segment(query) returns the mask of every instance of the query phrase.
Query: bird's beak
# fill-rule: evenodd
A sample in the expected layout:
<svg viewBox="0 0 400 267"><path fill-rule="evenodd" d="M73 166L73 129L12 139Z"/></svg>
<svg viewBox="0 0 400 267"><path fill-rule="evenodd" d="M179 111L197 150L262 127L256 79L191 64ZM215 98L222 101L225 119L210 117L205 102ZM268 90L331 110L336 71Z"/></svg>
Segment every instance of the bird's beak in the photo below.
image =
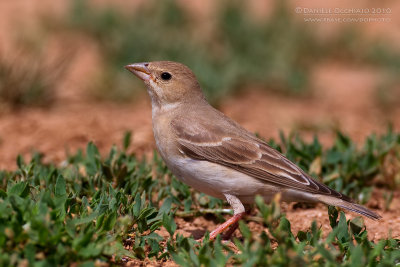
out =
<svg viewBox="0 0 400 267"><path fill-rule="evenodd" d="M128 65L125 66L125 68L134 74L142 80L146 82L150 80L150 71L148 68L149 63L145 62L143 63L136 63Z"/></svg>

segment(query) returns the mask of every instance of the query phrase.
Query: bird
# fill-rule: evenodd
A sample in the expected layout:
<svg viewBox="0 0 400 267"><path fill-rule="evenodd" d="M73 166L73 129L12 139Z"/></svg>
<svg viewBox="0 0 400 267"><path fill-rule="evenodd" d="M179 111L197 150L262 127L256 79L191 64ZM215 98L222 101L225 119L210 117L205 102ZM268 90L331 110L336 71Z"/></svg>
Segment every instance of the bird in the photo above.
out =
<svg viewBox="0 0 400 267"><path fill-rule="evenodd" d="M210 233L209 239L213 240L228 229L229 236L237 227L238 221L242 219L246 212L246 208L253 203L256 195L260 195L267 202L272 201L275 195L280 194L281 201L290 202L305 202L322 203L343 208L375 220L380 220L381 216L354 201L345 195L334 190L316 180L279 152L208 103L203 93L200 85L195 75L186 65L171 61L154 61L130 64L124 67L144 82L151 100L152 112L152 125L156 146L162 158L169 169L179 180L199 191L214 197L226 200L233 209L233 216Z"/></svg>

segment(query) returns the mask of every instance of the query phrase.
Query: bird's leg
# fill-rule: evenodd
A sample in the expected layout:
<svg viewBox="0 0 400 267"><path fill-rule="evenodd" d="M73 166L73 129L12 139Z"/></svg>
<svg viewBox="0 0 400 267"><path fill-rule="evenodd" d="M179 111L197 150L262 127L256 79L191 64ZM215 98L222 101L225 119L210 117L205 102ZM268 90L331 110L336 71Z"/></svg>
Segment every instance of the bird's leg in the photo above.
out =
<svg viewBox="0 0 400 267"><path fill-rule="evenodd" d="M238 227L239 225L238 221L234 223L233 223L229 228L223 235L222 240L228 240L230 239L232 235Z"/></svg>
<svg viewBox="0 0 400 267"><path fill-rule="evenodd" d="M229 203L232 207L234 211L234 216L219 226L213 231L210 234L210 240L213 240L230 226L231 226L227 233L229 237L236 230L238 226L238 222L245 214L245 209L243 205L238 198L232 195L228 194L224 194L224 195Z"/></svg>
<svg viewBox="0 0 400 267"><path fill-rule="evenodd" d="M229 228L227 232L225 232L223 236L223 240L228 240L230 239L232 235L238 227L239 225L238 220L237 222L232 224ZM245 217L243 216L246 215L250 214L251 210L251 206L250 205L246 206L245 204L245 214L241 217Z"/></svg>
<svg viewBox="0 0 400 267"><path fill-rule="evenodd" d="M220 234L224 231L230 226L234 227L235 228L231 231L231 229L227 232L231 232L232 235L234 229L235 231L238 225L238 221L243 217L245 213L244 212L235 215L224 223L220 225L214 230L210 233L210 240L213 240Z"/></svg>

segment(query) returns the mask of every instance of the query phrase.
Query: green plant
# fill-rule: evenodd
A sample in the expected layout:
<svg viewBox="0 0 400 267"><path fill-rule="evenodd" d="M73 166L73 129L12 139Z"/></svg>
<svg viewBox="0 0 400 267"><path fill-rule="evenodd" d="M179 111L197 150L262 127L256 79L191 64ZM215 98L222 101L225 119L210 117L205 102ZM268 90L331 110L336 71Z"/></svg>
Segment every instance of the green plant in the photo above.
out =
<svg viewBox="0 0 400 267"><path fill-rule="evenodd" d="M183 266L224 266L228 263L246 266L333 266L339 265L348 266L389 266L400 263L400 240L390 238L376 243L369 241L367 237L367 232L360 216L352 220L347 220L343 212L339 213L335 208L330 207L329 213L332 230L324 240L321 232L314 221L307 232L299 231L296 237L291 231L290 223L280 211L278 204L274 202L270 205L266 205L261 197L257 197L256 204L264 225L268 227L269 234L263 232L257 236L252 233L245 223L240 222L240 229L243 236L242 240L234 239L238 251L236 253L230 248L222 243L220 238L213 242L206 241L202 244L197 246L191 239L177 236L176 243L170 242L168 248L175 262Z"/></svg>
<svg viewBox="0 0 400 267"><path fill-rule="evenodd" d="M124 65L134 62L161 60L171 60L181 62L189 66L196 74L209 100L215 103L223 97L250 86L294 94L302 94L310 88L309 75L317 63L328 60L339 60L349 64L363 64L380 68L391 77L397 77L400 58L400 53L385 43L365 37L355 28L346 28L338 34L323 39L318 36L310 25L300 23L295 17L285 1L275 1L272 15L266 18L255 20L244 1L223 1L216 5L217 9L209 30L204 30L201 24L188 14L179 2L171 0L161 2L149 1L135 8L131 13L123 12L116 7L99 8L91 5L87 0L74 0L70 14L66 21L60 24L88 35L94 39L101 49L100 54L104 61L104 68L99 75L94 87L101 92L96 94L108 99L129 99L135 92L131 87L143 87L138 81L133 80L123 69ZM398 80L382 77L381 86L387 86L389 80ZM398 83L390 83L391 88Z"/></svg>
<svg viewBox="0 0 400 267"><path fill-rule="evenodd" d="M161 263L172 260L183 266L189 266L237 264L249 266L260 265L293 265L333 266L340 264L347 266L369 265L374 266L391 266L400 262L400 240L389 238L375 243L368 239L367 232L359 217L349 221L334 208L329 207L329 216L332 229L325 240L315 221L307 232L292 233L290 223L281 212L276 202L266 205L259 196L256 200L257 216L268 229L269 235L264 231L260 234L252 233L244 222L239 225L243 238L234 240L235 249L218 239L214 242L209 242L207 237L203 243L176 233L177 225L174 217L192 218L209 213L215 214L228 212L221 200L195 193L189 187L175 179L156 153L151 161L140 160L133 154L127 152L130 144L130 135L126 133L121 150L113 147L108 155L101 156L93 143L88 144L85 153L81 151L69 156L61 165L43 164L40 154L35 154L29 164L21 157L16 158L18 167L15 171L0 171L0 266L14 266L19 264L44 265L99 264L103 262L119 264L128 259L144 260L149 259ZM322 177L326 177L337 170L342 174L335 178L353 197L363 193L363 189L374 184L374 179L359 181L354 179L365 179L360 174L370 177L373 173L380 173L385 158L399 148L400 136L389 129L388 133L379 137L371 136L362 150L358 150L349 138L340 133L334 146L323 150L317 138L309 144L297 136L288 138L282 135L282 147L271 141L272 145L284 151L288 157L297 162L307 170L320 156ZM168 233L168 237L158 234L161 227ZM373 171L363 165L363 160L372 165ZM334 187L338 182L331 183Z"/></svg>
<svg viewBox="0 0 400 267"><path fill-rule="evenodd" d="M27 106L34 106L49 107L54 101L54 93L67 69L69 64L71 53L64 50L65 55L53 59L50 63L47 59L45 51L34 51L34 49L20 49L13 58L7 57L0 55L0 106L7 106L8 108L15 109Z"/></svg>
<svg viewBox="0 0 400 267"><path fill-rule="evenodd" d="M69 23L72 27L93 37L101 47L101 53L106 63L99 83L104 85L101 94L113 87L112 95L105 93L106 97L125 99L130 93L126 90L130 77L122 72L122 66L132 62L159 60L175 60L189 65L197 75L209 99L215 102L227 94L235 91L246 85L267 85L273 89L295 92L302 92L308 84L308 73L312 62L306 50L317 51L318 42L308 29L301 27L292 17L283 4L278 6L274 16L260 24L253 21L250 14L243 12L245 7L244 3L227 1L219 5L213 32L198 37L196 30L197 24L176 1L149 2L139 7L128 16L115 8L100 9L92 7L84 0L77 0L72 7Z"/></svg>

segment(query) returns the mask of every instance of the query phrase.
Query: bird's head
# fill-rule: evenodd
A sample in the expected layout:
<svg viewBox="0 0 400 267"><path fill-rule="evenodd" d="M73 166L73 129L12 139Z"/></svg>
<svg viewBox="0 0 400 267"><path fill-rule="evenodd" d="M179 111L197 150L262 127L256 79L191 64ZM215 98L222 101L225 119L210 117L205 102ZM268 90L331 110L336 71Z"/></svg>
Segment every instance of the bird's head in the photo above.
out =
<svg viewBox="0 0 400 267"><path fill-rule="evenodd" d="M188 101L199 98L204 98L204 97L199 84L193 72L186 66L179 63L168 61L154 61L156 62L136 63L125 66L126 68L142 80L143 80L147 87L150 96L153 102L159 105L165 105Z"/></svg>

